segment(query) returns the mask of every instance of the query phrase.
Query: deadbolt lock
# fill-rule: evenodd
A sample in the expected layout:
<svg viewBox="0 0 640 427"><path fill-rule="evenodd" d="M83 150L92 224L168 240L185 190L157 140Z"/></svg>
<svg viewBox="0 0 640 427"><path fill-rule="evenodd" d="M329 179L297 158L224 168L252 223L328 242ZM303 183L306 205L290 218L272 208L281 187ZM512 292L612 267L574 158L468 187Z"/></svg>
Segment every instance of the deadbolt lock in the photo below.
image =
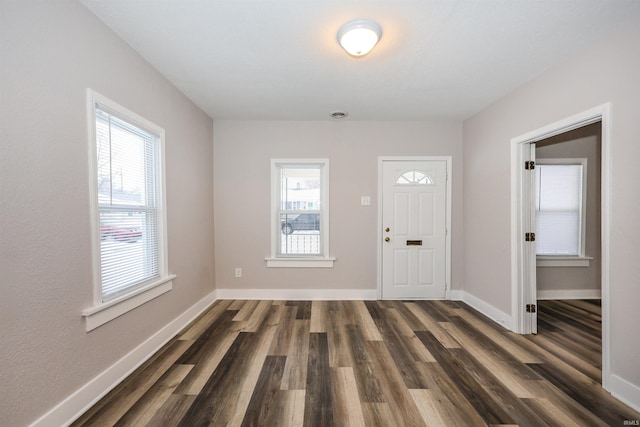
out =
<svg viewBox="0 0 640 427"><path fill-rule="evenodd" d="M389 232L390 230L389 226L388 228L387 226L385 229L385 232Z"/></svg>

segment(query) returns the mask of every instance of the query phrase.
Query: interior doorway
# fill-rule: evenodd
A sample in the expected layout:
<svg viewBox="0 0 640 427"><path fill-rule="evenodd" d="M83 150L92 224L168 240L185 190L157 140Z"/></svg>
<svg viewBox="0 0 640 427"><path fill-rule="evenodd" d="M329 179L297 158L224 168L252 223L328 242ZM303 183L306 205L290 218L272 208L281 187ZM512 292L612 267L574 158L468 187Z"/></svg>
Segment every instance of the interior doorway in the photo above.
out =
<svg viewBox="0 0 640 427"><path fill-rule="evenodd" d="M535 194L536 226L536 295L538 300L601 299L601 121L591 124L534 143L536 160L535 170L536 190Z"/></svg>
<svg viewBox="0 0 640 427"><path fill-rule="evenodd" d="M601 281L601 121L533 143L535 147L535 176L536 254L537 336L530 338L567 363L593 380L601 383L602 370Z"/></svg>
<svg viewBox="0 0 640 427"><path fill-rule="evenodd" d="M600 278L602 311L602 384L605 389L609 388L610 375L609 287L610 271L609 265L610 195L611 170L609 164L611 140L610 133L610 104L605 104L512 139L511 143L512 165L512 297L513 331L523 334L537 333L537 294L535 236L535 212L534 198L535 186L535 175L529 166L536 160L535 143L596 123L601 123L601 206L600 210L601 218Z"/></svg>

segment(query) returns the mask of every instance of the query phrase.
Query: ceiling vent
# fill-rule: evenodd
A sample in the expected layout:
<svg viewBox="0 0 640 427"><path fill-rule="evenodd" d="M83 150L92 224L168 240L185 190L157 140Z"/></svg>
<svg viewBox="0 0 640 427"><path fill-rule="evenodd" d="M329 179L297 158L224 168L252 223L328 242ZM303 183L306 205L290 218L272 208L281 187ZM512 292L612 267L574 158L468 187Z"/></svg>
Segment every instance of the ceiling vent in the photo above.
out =
<svg viewBox="0 0 640 427"><path fill-rule="evenodd" d="M334 119L342 119L347 117L348 115L348 113L347 112L339 111L335 111L331 113L330 112L330 117Z"/></svg>

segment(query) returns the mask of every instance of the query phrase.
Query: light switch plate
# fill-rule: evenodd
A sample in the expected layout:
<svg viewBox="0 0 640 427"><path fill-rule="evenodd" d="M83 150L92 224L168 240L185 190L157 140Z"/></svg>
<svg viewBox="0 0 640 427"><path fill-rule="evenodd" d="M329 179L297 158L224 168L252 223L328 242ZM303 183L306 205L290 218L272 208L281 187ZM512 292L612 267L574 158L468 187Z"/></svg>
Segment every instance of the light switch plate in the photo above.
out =
<svg viewBox="0 0 640 427"><path fill-rule="evenodd" d="M371 200L370 196L361 196L361 205L364 206L370 206L371 204Z"/></svg>

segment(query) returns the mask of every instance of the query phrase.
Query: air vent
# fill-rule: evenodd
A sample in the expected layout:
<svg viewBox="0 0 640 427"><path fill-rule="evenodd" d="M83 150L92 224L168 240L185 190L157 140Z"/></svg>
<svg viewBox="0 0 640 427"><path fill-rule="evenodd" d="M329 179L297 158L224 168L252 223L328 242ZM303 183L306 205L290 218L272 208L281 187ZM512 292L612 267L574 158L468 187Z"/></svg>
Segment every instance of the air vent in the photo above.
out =
<svg viewBox="0 0 640 427"><path fill-rule="evenodd" d="M348 113L346 112L340 111L337 111L330 113L330 117L334 119L342 119L346 117L347 117Z"/></svg>

